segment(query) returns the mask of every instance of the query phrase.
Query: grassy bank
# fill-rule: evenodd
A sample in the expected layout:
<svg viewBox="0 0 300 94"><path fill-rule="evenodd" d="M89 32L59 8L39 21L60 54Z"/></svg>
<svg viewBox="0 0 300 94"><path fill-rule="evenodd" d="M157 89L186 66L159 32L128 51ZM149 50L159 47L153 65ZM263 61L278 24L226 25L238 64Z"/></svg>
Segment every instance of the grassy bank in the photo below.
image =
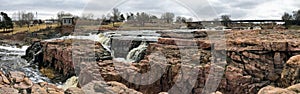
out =
<svg viewBox="0 0 300 94"><path fill-rule="evenodd" d="M6 33L3 35L12 35L17 33L30 32L28 33L40 31L42 29L51 28L55 28L59 26L58 24L39 24L41 25L36 25L28 27L28 26L19 27L19 26L14 27L13 31L11 32ZM4 31L2 30L0 30L0 33L4 33Z"/></svg>

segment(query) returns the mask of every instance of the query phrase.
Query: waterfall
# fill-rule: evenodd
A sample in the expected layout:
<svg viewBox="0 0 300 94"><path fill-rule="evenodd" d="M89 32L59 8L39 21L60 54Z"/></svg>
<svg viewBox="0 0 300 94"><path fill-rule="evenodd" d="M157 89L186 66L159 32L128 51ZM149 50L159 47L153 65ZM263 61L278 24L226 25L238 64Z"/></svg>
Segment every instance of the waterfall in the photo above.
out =
<svg viewBox="0 0 300 94"><path fill-rule="evenodd" d="M134 62L136 62L142 59L145 51L146 51L147 47L148 47L147 42L143 41L138 47L131 50L128 54L126 58L126 60Z"/></svg>
<svg viewBox="0 0 300 94"><path fill-rule="evenodd" d="M73 87L77 87L78 83L78 77L74 76L72 77L67 80L66 81L62 86L59 86L59 88L61 88L65 90L67 90L69 88Z"/></svg>
<svg viewBox="0 0 300 94"><path fill-rule="evenodd" d="M24 66L28 65L29 64L25 60L20 57L23 55L25 55L26 51L26 49L30 46L24 46L21 48L19 48L15 46L0 46L0 67L1 65L0 69L5 72L8 71L18 70L22 68Z"/></svg>
<svg viewBox="0 0 300 94"><path fill-rule="evenodd" d="M155 42L157 42L159 37L160 37L160 34L156 33L156 31L115 31L113 32L107 32L101 33L98 35L99 39L98 41L102 44L102 46L110 52L114 60L120 61L123 62L136 62L140 61L144 57L146 49L148 48L148 43Z"/></svg>
<svg viewBox="0 0 300 94"><path fill-rule="evenodd" d="M27 63L32 64L35 62L37 55L41 54L43 51L43 49L41 49L36 53L34 53L33 58Z"/></svg>
<svg viewBox="0 0 300 94"><path fill-rule="evenodd" d="M15 47L17 46L0 46L0 66L1 66L0 70L4 71L2 72L15 71L21 71L25 73L27 77L35 83L42 82L51 82L50 79L49 79L41 74L38 69L36 65L31 65L31 62L36 59L35 57L43 51L41 50L40 50L36 53L34 53L33 58L30 62L28 62L24 59L20 57L26 55L26 50L30 47L28 46L23 46L20 48Z"/></svg>
<svg viewBox="0 0 300 94"><path fill-rule="evenodd" d="M111 39L107 37L103 34L99 34L99 42L104 45L107 46L109 46L110 40Z"/></svg>
<svg viewBox="0 0 300 94"><path fill-rule="evenodd" d="M107 51L111 52L110 47L110 38L105 36L105 35L101 33L101 34L98 35L99 39L100 40L98 40Z"/></svg>

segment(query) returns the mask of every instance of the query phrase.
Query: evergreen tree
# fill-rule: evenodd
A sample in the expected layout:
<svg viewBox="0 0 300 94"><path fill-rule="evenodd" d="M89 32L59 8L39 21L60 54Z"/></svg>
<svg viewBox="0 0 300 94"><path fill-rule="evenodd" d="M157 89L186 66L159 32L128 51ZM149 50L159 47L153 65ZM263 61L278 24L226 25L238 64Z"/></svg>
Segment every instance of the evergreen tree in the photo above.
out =
<svg viewBox="0 0 300 94"><path fill-rule="evenodd" d="M13 28L13 24L11 18L7 16L9 15L5 14L7 13L1 12L1 15L3 19L2 20L0 24L0 26L2 29L3 27L5 31L5 29Z"/></svg>

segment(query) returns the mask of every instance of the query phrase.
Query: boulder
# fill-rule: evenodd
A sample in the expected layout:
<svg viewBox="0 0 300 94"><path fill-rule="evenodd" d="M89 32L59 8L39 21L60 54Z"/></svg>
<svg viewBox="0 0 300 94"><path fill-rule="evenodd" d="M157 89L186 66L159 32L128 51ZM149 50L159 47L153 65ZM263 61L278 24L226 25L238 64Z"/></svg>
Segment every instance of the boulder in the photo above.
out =
<svg viewBox="0 0 300 94"><path fill-rule="evenodd" d="M290 87L286 88L287 89L293 91L297 93L300 93L300 84L295 84L297 85L288 86Z"/></svg>
<svg viewBox="0 0 300 94"><path fill-rule="evenodd" d="M25 76L26 75L22 72L15 71L11 71L10 73L9 71L9 77L11 82L15 82L18 83L23 81Z"/></svg>
<svg viewBox="0 0 300 94"><path fill-rule="evenodd" d="M31 88L33 84L28 84L24 82L22 82L18 84L15 84L13 87L17 89L26 89Z"/></svg>
<svg viewBox="0 0 300 94"><path fill-rule="evenodd" d="M121 83L113 81L112 82L108 81L110 82L98 81L92 81L87 84L83 86L82 85L82 90L87 94L97 94L95 93L100 94L143 94L133 89L128 88L127 86Z"/></svg>
<svg viewBox="0 0 300 94"><path fill-rule="evenodd" d="M75 87L70 87L72 88L68 88L65 92L65 94L85 94L83 90L79 88Z"/></svg>
<svg viewBox="0 0 300 94"><path fill-rule="evenodd" d="M44 87L39 85L39 84L34 84L31 89L31 93L34 94L47 94L47 92L45 88L42 88Z"/></svg>
<svg viewBox="0 0 300 94"><path fill-rule="evenodd" d="M259 94L298 94L296 92L288 90L288 89L277 88L272 86L269 86L265 87L261 89L260 90L258 93Z"/></svg>
<svg viewBox="0 0 300 94"><path fill-rule="evenodd" d="M64 90L57 87L56 85L50 84L46 82L41 82L37 84L33 83L28 77L27 78L23 72L15 71L11 71L10 73L9 71L7 77L1 72L0 73L1 76L0 77L4 83L1 83L0 86L0 93L3 94L20 94L18 93L25 94L29 94L27 93L36 94L64 94ZM11 80L5 80L2 78L9 78Z"/></svg>
<svg viewBox="0 0 300 94"><path fill-rule="evenodd" d="M5 75L1 75L2 77L2 81L7 84L10 84L10 82L6 76Z"/></svg>
<svg viewBox="0 0 300 94"><path fill-rule="evenodd" d="M31 88L34 84L33 83L29 78L25 77L22 81L23 82L18 83L18 82L14 84L14 88L19 89L26 89Z"/></svg>
<svg viewBox="0 0 300 94"><path fill-rule="evenodd" d="M17 89L6 87L1 87L0 89L0 93L3 94L18 94L19 91Z"/></svg>
<svg viewBox="0 0 300 94"><path fill-rule="evenodd" d="M296 56L291 57L286 63L281 74L282 85L286 87L289 86L299 83L300 83L300 77L299 79L300 75L299 76L300 68L300 55L296 55Z"/></svg>
<svg viewBox="0 0 300 94"><path fill-rule="evenodd" d="M211 94L224 94L219 91L216 92Z"/></svg>
<svg viewBox="0 0 300 94"><path fill-rule="evenodd" d="M33 82L27 77L24 78L24 83L27 85L33 85Z"/></svg>

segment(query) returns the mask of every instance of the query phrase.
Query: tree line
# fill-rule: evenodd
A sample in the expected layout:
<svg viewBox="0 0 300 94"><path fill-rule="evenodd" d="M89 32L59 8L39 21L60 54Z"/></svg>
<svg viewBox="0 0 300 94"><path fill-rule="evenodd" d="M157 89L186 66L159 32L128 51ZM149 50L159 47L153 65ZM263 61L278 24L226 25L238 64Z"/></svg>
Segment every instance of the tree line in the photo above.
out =
<svg viewBox="0 0 300 94"><path fill-rule="evenodd" d="M290 14L286 12L284 14L282 17L282 19L285 23L285 26L296 25L300 25L300 10L296 10L298 11L293 11L292 14Z"/></svg>
<svg viewBox="0 0 300 94"><path fill-rule="evenodd" d="M161 13L161 17L156 17L158 16L154 15L144 12L131 13L122 14L117 8L113 8L112 13L107 14L106 16L104 15L103 14L102 19L104 24L115 22L122 22L126 20L128 22L137 23L143 26L146 24L144 23L152 23L156 21L161 21L165 23L173 23L175 21L176 23L180 23L194 20L192 18L188 18L188 19L184 17L179 16L176 17L175 14L171 12L166 12L162 14ZM175 16L176 18L175 20Z"/></svg>
<svg viewBox="0 0 300 94"><path fill-rule="evenodd" d="M41 24L42 22L42 20L34 19L35 18L35 14L33 12L19 11L17 12L12 14L13 17L15 21L15 24L20 27L26 26L30 27L29 26L36 24Z"/></svg>

